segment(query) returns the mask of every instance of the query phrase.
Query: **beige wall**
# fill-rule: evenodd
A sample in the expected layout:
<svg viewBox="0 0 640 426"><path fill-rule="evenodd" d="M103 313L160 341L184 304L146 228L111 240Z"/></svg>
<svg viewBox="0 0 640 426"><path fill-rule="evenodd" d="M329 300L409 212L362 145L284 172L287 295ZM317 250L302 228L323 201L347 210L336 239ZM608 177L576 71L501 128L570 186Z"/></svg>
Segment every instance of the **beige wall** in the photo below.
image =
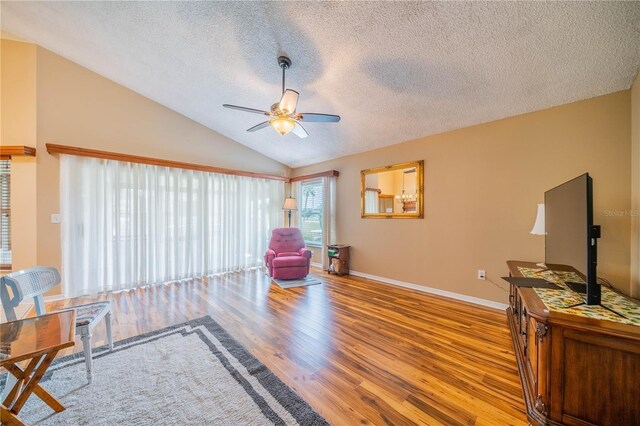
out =
<svg viewBox="0 0 640 426"><path fill-rule="evenodd" d="M0 144L7 146L17 145L36 146L36 75L37 50L36 46L19 42L2 40L0 47L1 56L0 79L0 104L1 108L0 121ZM37 264L36 245L37 240L36 209L36 158L15 156L12 160L11 193L11 206L23 206L23 208L14 208L12 216L12 235L13 269L20 269Z"/></svg>
<svg viewBox="0 0 640 426"><path fill-rule="evenodd" d="M36 140L36 75L37 49L35 45L6 40L2 40L0 46L1 60L0 75L1 89L0 104L1 108L0 133L0 141L4 146L19 145L35 146Z"/></svg>
<svg viewBox="0 0 640 426"><path fill-rule="evenodd" d="M640 297L640 72L636 77L631 92L632 140L632 153L631 157L632 171L632 189L631 224L632 228L631 237L631 292L634 297Z"/></svg>
<svg viewBox="0 0 640 426"><path fill-rule="evenodd" d="M36 249L38 240L37 223L36 175L37 170L36 157L13 156L11 163L11 193L12 215L11 219L12 235L12 270L21 270L38 264L37 253Z"/></svg>
<svg viewBox="0 0 640 426"><path fill-rule="evenodd" d="M507 274L505 261L510 259L539 261L544 259L544 237L529 235L536 213L536 204L542 202L544 191L588 171L594 179L595 223L602 225L603 236L599 246L599 275L606 277L622 290L629 294L630 217L605 217L604 210L627 210L630 206L630 116L630 91L625 91L562 106L437 135L294 170L294 177L335 168L340 172L337 189L337 242L351 245L351 268L356 271L506 303L508 294L489 282L476 279L476 269L486 269L489 280L507 288L499 278ZM362 219L359 214L360 170L420 159L425 160L425 219Z"/></svg>
<svg viewBox="0 0 640 426"><path fill-rule="evenodd" d="M42 48L19 42L23 50L36 51L37 65L31 72L35 73L37 86L36 101L29 100L26 105L36 111L36 126L31 125L37 149L37 247L30 248L37 252L37 264L61 267L60 225L50 223L50 214L59 212L59 158L46 153L45 143L52 143L133 154L285 176L289 173L288 167L227 138L173 111L70 61ZM7 56L5 47L16 42L2 41L2 63L14 61L15 55ZM2 98L19 99L22 92L7 94L3 91ZM1 121L7 121L4 107Z"/></svg>

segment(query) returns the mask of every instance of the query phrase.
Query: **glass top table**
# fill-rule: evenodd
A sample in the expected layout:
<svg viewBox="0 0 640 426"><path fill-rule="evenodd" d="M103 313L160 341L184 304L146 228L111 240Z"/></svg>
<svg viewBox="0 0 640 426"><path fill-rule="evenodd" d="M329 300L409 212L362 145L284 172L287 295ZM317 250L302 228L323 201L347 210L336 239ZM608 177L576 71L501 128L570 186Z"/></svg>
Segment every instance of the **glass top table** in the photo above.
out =
<svg viewBox="0 0 640 426"><path fill-rule="evenodd" d="M65 410L60 402L39 385L40 381L60 350L73 346L75 342L75 310L69 310L0 324L0 368L7 371L17 379L15 386L11 389L4 400L0 402L0 412L2 422L11 425L20 425L24 424L17 415L33 392L55 411L59 412ZM21 361L27 365L23 369L20 365Z"/></svg>

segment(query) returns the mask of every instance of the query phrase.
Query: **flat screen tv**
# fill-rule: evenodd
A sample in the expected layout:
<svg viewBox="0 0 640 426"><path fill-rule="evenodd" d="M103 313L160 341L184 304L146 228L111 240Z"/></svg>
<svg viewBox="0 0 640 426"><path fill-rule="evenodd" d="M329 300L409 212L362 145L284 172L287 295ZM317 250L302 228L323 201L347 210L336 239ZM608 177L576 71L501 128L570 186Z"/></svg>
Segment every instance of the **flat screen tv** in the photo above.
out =
<svg viewBox="0 0 640 426"><path fill-rule="evenodd" d="M600 236L600 227L593 224L593 183L591 177L586 173L545 192L545 264L550 265L567 265L573 267L583 275L586 283L567 283L572 289L581 293L586 293L586 303L590 305L600 305L601 293L596 274L597 258L597 240Z"/></svg>

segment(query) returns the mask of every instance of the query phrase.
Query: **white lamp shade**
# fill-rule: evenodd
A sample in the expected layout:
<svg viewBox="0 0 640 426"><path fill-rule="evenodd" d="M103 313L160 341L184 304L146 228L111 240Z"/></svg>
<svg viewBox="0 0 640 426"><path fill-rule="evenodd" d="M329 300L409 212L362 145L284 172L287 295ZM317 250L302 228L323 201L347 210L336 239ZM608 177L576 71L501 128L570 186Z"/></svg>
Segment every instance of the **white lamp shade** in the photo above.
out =
<svg viewBox="0 0 640 426"><path fill-rule="evenodd" d="M533 227L530 233L534 235L546 235L545 228L545 204L537 204L537 214L535 222Z"/></svg>
<svg viewBox="0 0 640 426"><path fill-rule="evenodd" d="M286 198L283 206L283 210L297 210L297 202L295 198Z"/></svg>

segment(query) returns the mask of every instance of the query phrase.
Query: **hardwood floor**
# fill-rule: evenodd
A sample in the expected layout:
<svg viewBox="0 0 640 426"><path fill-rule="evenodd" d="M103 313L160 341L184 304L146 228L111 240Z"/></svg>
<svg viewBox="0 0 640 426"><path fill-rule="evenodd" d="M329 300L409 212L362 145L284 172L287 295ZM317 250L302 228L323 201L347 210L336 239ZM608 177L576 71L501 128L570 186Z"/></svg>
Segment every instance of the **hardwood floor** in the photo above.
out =
<svg viewBox="0 0 640 426"><path fill-rule="evenodd" d="M258 270L105 295L114 302L113 334L116 340L208 315L213 318L333 425L365 424L424 425L527 425L516 363L504 312L354 277L334 277L317 270L313 272L324 284L285 290L270 284L270 279ZM90 301L81 299L51 302L46 309L54 309ZM103 344L105 337L104 326L99 326L94 337L95 346ZM83 348L78 340L75 350ZM109 373L95 370L94 375Z"/></svg>

